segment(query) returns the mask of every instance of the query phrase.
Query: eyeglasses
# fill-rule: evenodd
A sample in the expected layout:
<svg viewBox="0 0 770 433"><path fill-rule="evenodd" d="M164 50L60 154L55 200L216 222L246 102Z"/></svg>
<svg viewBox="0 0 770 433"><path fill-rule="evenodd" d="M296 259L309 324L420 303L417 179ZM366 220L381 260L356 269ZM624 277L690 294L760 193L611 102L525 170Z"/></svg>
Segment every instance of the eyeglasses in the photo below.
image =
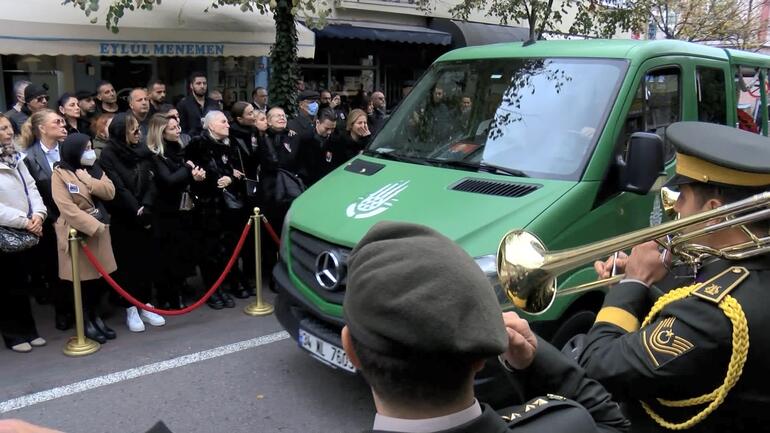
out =
<svg viewBox="0 0 770 433"><path fill-rule="evenodd" d="M285 119L287 118L285 114L274 114L270 116L272 118Z"/></svg>
<svg viewBox="0 0 770 433"><path fill-rule="evenodd" d="M65 125L65 120L61 118L58 118L54 120L54 123L57 125Z"/></svg>

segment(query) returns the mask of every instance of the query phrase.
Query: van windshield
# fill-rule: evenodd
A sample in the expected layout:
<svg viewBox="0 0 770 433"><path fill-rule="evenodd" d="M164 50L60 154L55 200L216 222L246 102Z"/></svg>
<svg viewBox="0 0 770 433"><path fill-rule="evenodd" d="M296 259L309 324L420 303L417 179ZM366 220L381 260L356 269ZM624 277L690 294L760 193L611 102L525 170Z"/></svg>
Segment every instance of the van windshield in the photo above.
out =
<svg viewBox="0 0 770 433"><path fill-rule="evenodd" d="M549 59L489 59L435 64L397 110L369 147L367 154L418 163L433 164L461 168L474 168L515 175L557 179L578 180L591 154L616 95L626 67L625 60L553 58Z"/></svg>

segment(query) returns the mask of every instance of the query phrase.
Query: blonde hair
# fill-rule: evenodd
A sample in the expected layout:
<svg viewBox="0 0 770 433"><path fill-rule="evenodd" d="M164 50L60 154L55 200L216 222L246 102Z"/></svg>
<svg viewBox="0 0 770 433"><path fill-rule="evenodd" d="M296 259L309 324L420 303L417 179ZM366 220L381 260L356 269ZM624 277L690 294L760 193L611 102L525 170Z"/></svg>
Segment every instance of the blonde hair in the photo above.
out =
<svg viewBox="0 0 770 433"><path fill-rule="evenodd" d="M168 124L169 118L166 114L158 113L153 115L149 122L148 131L146 139L147 147L156 155L164 157L164 151L165 153L163 136L164 130Z"/></svg>
<svg viewBox="0 0 770 433"><path fill-rule="evenodd" d="M36 142L36 140L40 138L40 127L44 122L46 118L49 114L53 114L59 116L56 112L50 109L43 109L31 115L22 126L20 135L19 144L22 149L26 149Z"/></svg>
<svg viewBox="0 0 770 433"><path fill-rule="evenodd" d="M350 111L347 121L346 126L347 131L351 131L354 124L357 119L362 116L367 117L367 115L365 111L361 109L354 109Z"/></svg>

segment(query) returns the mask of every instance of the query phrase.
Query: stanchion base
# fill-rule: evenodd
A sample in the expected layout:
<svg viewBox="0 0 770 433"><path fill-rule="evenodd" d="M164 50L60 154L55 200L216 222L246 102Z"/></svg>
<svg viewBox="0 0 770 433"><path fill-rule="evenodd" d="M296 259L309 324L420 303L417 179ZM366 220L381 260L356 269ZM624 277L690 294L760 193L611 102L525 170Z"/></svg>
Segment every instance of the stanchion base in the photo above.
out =
<svg viewBox="0 0 770 433"><path fill-rule="evenodd" d="M90 354L94 353L100 349L100 344L97 342L87 338L84 338L84 343L79 345L77 337L71 337L65 346L63 352L65 355L74 357L90 355Z"/></svg>
<svg viewBox="0 0 770 433"><path fill-rule="evenodd" d="M275 308L270 304L265 302L259 304L255 302L244 308L244 313L251 316L262 316L272 314Z"/></svg>

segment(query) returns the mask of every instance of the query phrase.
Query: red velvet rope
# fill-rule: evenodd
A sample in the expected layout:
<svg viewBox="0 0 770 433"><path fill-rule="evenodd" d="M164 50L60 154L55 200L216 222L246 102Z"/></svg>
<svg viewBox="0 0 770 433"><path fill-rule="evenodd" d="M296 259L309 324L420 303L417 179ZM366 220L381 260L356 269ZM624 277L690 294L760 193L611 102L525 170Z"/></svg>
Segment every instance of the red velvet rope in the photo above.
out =
<svg viewBox="0 0 770 433"><path fill-rule="evenodd" d="M280 238L276 233L274 229L269 222L265 216L263 215L261 219L268 233L272 239L276 244L276 245L280 246L281 242Z"/></svg>
<svg viewBox="0 0 770 433"><path fill-rule="evenodd" d="M183 309L177 310L167 310L150 307L137 300L124 290L105 270L101 264L93 254L85 243L81 243L82 249L89 261L94 267L104 278L107 283L116 291L130 303L138 308L158 314L171 316L182 315L191 312L204 304L220 286L228 274L235 263L239 255L249 233L252 225L251 219L249 219L241 234L240 238L232 255L225 268L218 279L202 298L193 304Z"/></svg>

